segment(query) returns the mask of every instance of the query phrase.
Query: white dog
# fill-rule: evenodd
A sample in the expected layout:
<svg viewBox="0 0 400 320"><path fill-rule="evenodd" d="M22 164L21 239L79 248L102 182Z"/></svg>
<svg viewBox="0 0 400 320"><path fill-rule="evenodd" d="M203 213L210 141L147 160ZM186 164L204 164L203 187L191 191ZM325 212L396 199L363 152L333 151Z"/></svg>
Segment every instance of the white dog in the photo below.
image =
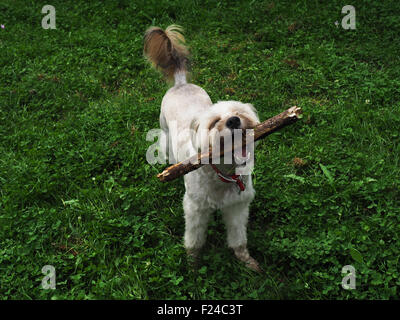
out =
<svg viewBox="0 0 400 320"><path fill-rule="evenodd" d="M172 161L184 161L189 155L197 153L200 149L220 143L220 139L217 133L232 133L234 129L241 129L252 128L260 122L252 105L234 101L226 101L213 104L207 93L197 85L187 83L187 68L189 52L185 46L181 27L172 24L166 30L156 27L149 28L145 33L144 54L153 65L164 73L169 79L174 80L174 86L168 90L162 101L160 119L160 126L166 134L172 147ZM227 230L227 238L228 246L233 249L237 258L246 263L248 267L256 271L261 271L257 261L250 256L247 247L247 226L249 211L249 205L253 199L255 194L252 184L251 174L238 176L227 173L238 168L237 163L229 164L224 163L217 165L205 165L200 168L185 175L184 180L186 190L183 201L185 220L185 227L184 244L189 256L196 258L206 239L206 231L210 215L214 210L221 209ZM203 134L204 130L208 132L207 136Z"/></svg>

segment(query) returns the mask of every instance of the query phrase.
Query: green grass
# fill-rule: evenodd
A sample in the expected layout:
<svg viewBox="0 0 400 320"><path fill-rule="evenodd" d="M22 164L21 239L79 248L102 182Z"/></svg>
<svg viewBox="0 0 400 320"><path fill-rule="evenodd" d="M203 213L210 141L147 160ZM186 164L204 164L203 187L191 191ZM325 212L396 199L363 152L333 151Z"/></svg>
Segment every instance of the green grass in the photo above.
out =
<svg viewBox="0 0 400 320"><path fill-rule="evenodd" d="M51 0L57 14L57 30L43 30L41 25L43 1L3 0L0 8L0 58L0 298L7 299L384 299L399 297L400 215L400 143L400 3L396 1L355 1L357 30L345 30L333 23L342 19L341 8L348 3L343 1L236 1L231 4L220 1L71 1ZM160 75L149 67L142 55L142 34L149 25L167 26L172 23L183 25L192 54L192 81L206 89L213 101L232 99L253 103L263 121L295 104L304 109L303 120L274 134L261 142L256 153L254 184L257 194L252 204L248 232L249 250L267 272L263 275L254 274L238 263L226 246L224 225L218 212L211 222L200 268L196 274L187 266L182 240L184 228L181 200L184 192L182 180L166 183L159 183L155 177L165 166L148 164L144 156L151 143L145 140L147 131L158 126L160 103L167 86ZM349 264L356 268L357 290L343 290L341 268ZM43 265L53 265L56 269L57 290L42 290Z"/></svg>

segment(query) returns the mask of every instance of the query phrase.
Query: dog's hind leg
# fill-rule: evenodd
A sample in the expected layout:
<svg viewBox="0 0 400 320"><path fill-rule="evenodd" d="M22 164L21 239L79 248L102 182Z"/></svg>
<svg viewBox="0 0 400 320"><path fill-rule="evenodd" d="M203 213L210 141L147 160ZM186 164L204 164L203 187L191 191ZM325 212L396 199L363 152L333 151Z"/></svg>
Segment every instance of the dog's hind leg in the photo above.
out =
<svg viewBox="0 0 400 320"><path fill-rule="evenodd" d="M206 240L206 232L210 215L212 213L212 209L206 208L201 208L195 201L191 200L186 193L183 200L183 204L185 219L185 227L184 244L189 258L192 262L196 262L198 258L200 250L203 246Z"/></svg>
<svg viewBox="0 0 400 320"><path fill-rule="evenodd" d="M241 203L230 206L221 209L224 221L226 226L227 232L227 238L228 246L234 250L235 255L238 259L246 264L246 266L253 270L262 273L262 270L259 266L258 262L253 258L250 255L247 248L247 226L249 211L249 203Z"/></svg>

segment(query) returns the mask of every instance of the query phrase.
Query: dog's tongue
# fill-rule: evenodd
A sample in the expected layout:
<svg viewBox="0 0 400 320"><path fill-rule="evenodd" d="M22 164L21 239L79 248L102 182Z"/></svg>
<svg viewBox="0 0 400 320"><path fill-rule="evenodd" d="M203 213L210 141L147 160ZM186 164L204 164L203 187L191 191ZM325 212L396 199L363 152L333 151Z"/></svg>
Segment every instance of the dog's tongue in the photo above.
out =
<svg viewBox="0 0 400 320"><path fill-rule="evenodd" d="M244 146L241 148L241 152L238 150L235 151L234 156L234 160L236 164L241 165L245 163L248 159L250 155L250 153L247 149L246 151L246 146Z"/></svg>
<svg viewBox="0 0 400 320"><path fill-rule="evenodd" d="M242 157L246 158L247 156L246 150L246 146L243 146L242 149Z"/></svg>

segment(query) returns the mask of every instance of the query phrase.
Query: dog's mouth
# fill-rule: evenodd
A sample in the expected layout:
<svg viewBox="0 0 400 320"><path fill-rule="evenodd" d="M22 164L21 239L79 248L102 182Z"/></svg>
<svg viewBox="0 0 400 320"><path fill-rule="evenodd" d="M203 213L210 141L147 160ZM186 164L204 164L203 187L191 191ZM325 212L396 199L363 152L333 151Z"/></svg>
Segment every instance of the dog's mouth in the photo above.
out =
<svg viewBox="0 0 400 320"><path fill-rule="evenodd" d="M239 167L244 166L251 160L252 156L252 152L249 150L247 150L246 146L244 146L239 150L235 150L233 154L234 163Z"/></svg>
<svg viewBox="0 0 400 320"><path fill-rule="evenodd" d="M224 144L222 140L221 143L221 149L224 150L224 154L223 159L225 160L225 164L232 164L238 167L246 166L253 159L254 151L254 145L250 144L246 145L238 146L238 148L234 148L232 151L232 146L230 143L228 146L224 146ZM231 154L231 156L228 155Z"/></svg>
<svg viewBox="0 0 400 320"><path fill-rule="evenodd" d="M239 131L235 130L214 131L219 134L211 139L211 141L216 141L210 145L214 149L215 145L219 145L219 150L223 151L223 155L221 158L221 164L232 165L235 167L243 167L247 165L252 163L254 158L254 142L248 140L246 135L247 133L245 128L240 128Z"/></svg>

